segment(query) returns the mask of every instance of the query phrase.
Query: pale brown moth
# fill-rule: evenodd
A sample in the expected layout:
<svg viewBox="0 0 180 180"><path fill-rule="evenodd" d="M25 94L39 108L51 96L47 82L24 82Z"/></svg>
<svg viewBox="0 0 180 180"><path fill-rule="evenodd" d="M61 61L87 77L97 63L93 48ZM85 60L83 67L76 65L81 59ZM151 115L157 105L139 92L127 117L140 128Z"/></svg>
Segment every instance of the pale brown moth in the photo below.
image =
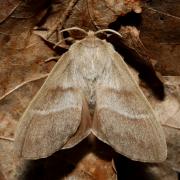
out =
<svg viewBox="0 0 180 180"><path fill-rule="evenodd" d="M19 156L29 159L37 159L49 156L60 149L64 149L73 147L85 138L91 133L99 139L112 147L115 151L132 159L145 162L159 162L165 160L167 153L165 137L161 126L158 122L150 105L136 83L128 67L121 56L115 51L110 43L100 39L95 36L98 32L107 31L116 32L112 30L103 30L96 32L89 31L88 33L81 29L87 36L83 39L74 43L66 53L62 55L43 85L30 104L24 113L20 121L17 131L15 141L15 151ZM73 29L80 29L78 28L70 28Z"/></svg>

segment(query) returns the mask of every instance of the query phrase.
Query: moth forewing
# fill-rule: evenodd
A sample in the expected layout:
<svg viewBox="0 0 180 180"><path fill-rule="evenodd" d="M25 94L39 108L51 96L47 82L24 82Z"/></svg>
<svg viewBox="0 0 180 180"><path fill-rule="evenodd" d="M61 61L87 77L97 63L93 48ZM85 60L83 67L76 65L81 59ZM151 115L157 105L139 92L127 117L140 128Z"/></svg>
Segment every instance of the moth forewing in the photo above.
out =
<svg viewBox="0 0 180 180"><path fill-rule="evenodd" d="M90 116L86 106L88 105L80 89L74 84L72 82L73 77L72 76L71 62L70 56L75 53L70 50L66 53L65 53L55 66L47 79L26 110L23 115L18 126L15 139L15 153L20 156L24 158L31 159L36 159L43 158L49 156L58 150L66 146L70 147L75 145L88 135L87 129L88 131L89 124L88 120ZM81 129L80 130L77 135L77 129ZM82 118L84 120L81 122ZM82 111L86 110L86 112ZM85 117L84 112L86 115Z"/></svg>
<svg viewBox="0 0 180 180"><path fill-rule="evenodd" d="M108 50L109 51L104 51L104 55L101 59L109 57L111 63L111 67L105 67L101 79L97 84L96 93L97 98L96 101L96 106L93 129L94 134L100 139L114 148L118 152L134 160L137 160L145 162L156 162L165 161L167 154L167 150L165 138L164 133L161 126L157 120L151 107L135 81L127 66L124 62L122 57L115 51L109 43L103 42Z"/></svg>

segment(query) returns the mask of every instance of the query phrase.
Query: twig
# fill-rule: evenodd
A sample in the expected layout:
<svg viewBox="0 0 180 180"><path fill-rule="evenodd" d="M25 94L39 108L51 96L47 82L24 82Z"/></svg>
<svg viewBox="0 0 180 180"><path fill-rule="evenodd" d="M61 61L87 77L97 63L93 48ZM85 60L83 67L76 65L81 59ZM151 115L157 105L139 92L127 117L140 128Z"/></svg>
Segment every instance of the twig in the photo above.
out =
<svg viewBox="0 0 180 180"><path fill-rule="evenodd" d="M91 4L91 1L87 0L87 5L88 13L92 23L97 30L98 30L102 29L100 27L96 22L93 17L92 13L90 12L92 12L92 8L90 4Z"/></svg>
<svg viewBox="0 0 180 180"><path fill-rule="evenodd" d="M13 7L8 15L9 16L7 16L3 19L0 21L0 23L3 23L7 18L11 16L16 9L22 2L20 1Z"/></svg>
<svg viewBox="0 0 180 180"><path fill-rule="evenodd" d="M47 62L55 60L56 61L61 57L59 56L53 56L55 57L51 57L43 61Z"/></svg>
<svg viewBox="0 0 180 180"><path fill-rule="evenodd" d="M62 29L62 27L66 19L69 15L69 14L74 6L78 0L70 0L70 1L67 8L66 9L63 13L64 14L60 13L59 15L59 19L58 20L47 35L47 39L51 37L53 33L58 29L56 28Z"/></svg>
<svg viewBox="0 0 180 180"><path fill-rule="evenodd" d="M50 74L48 73L46 74L44 74L38 77L34 78L33 78L22 83L18 85L6 93L2 96L0 97L0 101L9 95L16 90L25 85L29 83L37 80L42 79L48 76Z"/></svg>
<svg viewBox="0 0 180 180"><path fill-rule="evenodd" d="M5 136L0 136L0 139L7 140L13 142L14 142L14 138L4 137Z"/></svg>
<svg viewBox="0 0 180 180"><path fill-rule="evenodd" d="M164 15L167 16L178 19L179 21L180 19L180 17L172 15L168 13L162 12L164 11L157 10L153 8L149 7L146 8L149 9L153 11Z"/></svg>

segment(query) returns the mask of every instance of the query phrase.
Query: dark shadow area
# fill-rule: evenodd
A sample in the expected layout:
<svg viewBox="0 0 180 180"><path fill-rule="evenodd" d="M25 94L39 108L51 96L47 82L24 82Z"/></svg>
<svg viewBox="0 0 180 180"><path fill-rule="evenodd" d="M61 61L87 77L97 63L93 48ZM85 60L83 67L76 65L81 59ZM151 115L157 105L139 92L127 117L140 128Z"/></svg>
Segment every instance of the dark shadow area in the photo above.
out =
<svg viewBox="0 0 180 180"><path fill-rule="evenodd" d="M19 176L19 180L37 180L35 179L44 180L58 180L64 177L70 173L71 172L72 172L76 165L89 151L92 147L92 146L86 139L79 144L73 148L65 150L61 150L55 153L51 156L43 159L28 161L27 165L24 171L20 177Z"/></svg>
<svg viewBox="0 0 180 180"><path fill-rule="evenodd" d="M91 143L88 139L85 139L75 147L65 150L61 150L55 153L51 156L47 158L36 160L28 161L26 166L24 170L19 178L19 180L59 180L63 178L73 171L78 163L80 162L82 158L86 156L89 152L92 152L102 159L111 161L115 153L112 149L112 148L96 139L95 143Z"/></svg>
<svg viewBox="0 0 180 180"><path fill-rule="evenodd" d="M49 16L52 9L51 2L52 1L48 1L45 3L43 8L48 10L46 12L45 14L41 20L36 24L36 26L41 27L46 21Z"/></svg>
<svg viewBox="0 0 180 180"><path fill-rule="evenodd" d="M163 83L160 81L155 72L151 64L148 63L148 56L146 57L144 56L142 60L142 57L133 49L131 49L125 45L116 35L112 35L106 40L109 42L113 44L117 52L124 57L125 62L135 69L140 73L139 76L148 86L152 90L154 94L158 99L163 100L165 96ZM118 40L116 39L118 38Z"/></svg>
<svg viewBox="0 0 180 180"><path fill-rule="evenodd" d="M135 179L146 180L151 180L146 178L148 177L147 176L145 172L144 171L144 164L139 162L129 160L129 159L123 156L119 155L118 154L117 158L115 158L114 162L116 167L118 179L129 180Z"/></svg>
<svg viewBox="0 0 180 180"><path fill-rule="evenodd" d="M123 156L119 155L115 158L114 162L117 170L117 173L118 179L129 180L148 180L156 180L157 178L156 174L151 173L148 169L149 168L147 167L152 165L148 163L142 163L137 161L133 161Z"/></svg>
<svg viewBox="0 0 180 180"><path fill-rule="evenodd" d="M158 99L163 100L165 96L163 83L161 81L157 76L150 61L150 55L146 53L142 52L137 52L136 49L133 49L127 46L120 38L115 35L111 35L107 40L109 42L113 44L115 48L118 53L124 57L125 62L134 68L140 73L139 76L148 86L152 90L154 94ZM142 19L141 14L133 13L135 12L132 12L128 13L124 16L118 17L116 21L115 21L109 25L109 28L116 30L118 30L123 26L134 26L138 28L140 26Z"/></svg>
<svg viewBox="0 0 180 180"><path fill-rule="evenodd" d="M121 26L132 26L139 27L141 23L142 19L141 14L138 14L134 12L130 12L128 13L124 16L121 16L116 19L117 20L109 24L108 28L116 30L116 31L120 29Z"/></svg>
<svg viewBox="0 0 180 180"><path fill-rule="evenodd" d="M26 4L32 7L38 7L47 8L52 4L53 0L38 0L40 1L34 0L24 0Z"/></svg>
<svg viewBox="0 0 180 180"><path fill-rule="evenodd" d="M135 179L146 180L151 180L156 179L153 174L146 172L146 167L150 164L146 163L143 163L131 160L117 153L109 146L102 142L96 139L94 143L86 139L80 143L76 146L70 149L65 150L61 150L55 153L51 156L47 158L36 160L28 161L23 171L18 179L21 180L59 180L64 178L68 176L88 153L92 152L98 157L103 160L110 162L114 159L114 163L116 170L118 179L129 180ZM96 167L91 167L94 168Z"/></svg>
<svg viewBox="0 0 180 180"><path fill-rule="evenodd" d="M28 8L28 11L35 12L35 13L39 13L40 11L40 10L44 9L49 8L52 2L52 0L38 0L40 1L34 0L25 0L25 3Z"/></svg>

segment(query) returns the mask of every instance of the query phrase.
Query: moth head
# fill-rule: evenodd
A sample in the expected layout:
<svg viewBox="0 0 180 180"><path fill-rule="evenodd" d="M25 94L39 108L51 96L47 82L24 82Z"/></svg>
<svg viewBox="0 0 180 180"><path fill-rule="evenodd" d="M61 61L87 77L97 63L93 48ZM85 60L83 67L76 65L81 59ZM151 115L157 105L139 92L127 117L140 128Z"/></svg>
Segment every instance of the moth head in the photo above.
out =
<svg viewBox="0 0 180 180"><path fill-rule="evenodd" d="M88 36L95 36L95 32L90 30L88 32Z"/></svg>
<svg viewBox="0 0 180 180"><path fill-rule="evenodd" d="M91 47L95 47L102 43L99 39L100 38L96 38L97 35L101 33L109 32L115 34L120 37L122 37L122 35L118 32L112 29L105 29L99 30L95 32L91 30L88 31L88 32L83 29L82 29L78 27L70 27L72 28L67 28L60 31L60 33L68 31L78 31L84 34L85 34L85 44L83 40L81 41L80 42L80 43L85 45L86 46ZM62 41L59 41L55 46L59 45ZM96 40L96 43L93 44L92 41L93 41ZM76 42L79 42L79 40L76 40ZM107 33L106 36L108 35Z"/></svg>

